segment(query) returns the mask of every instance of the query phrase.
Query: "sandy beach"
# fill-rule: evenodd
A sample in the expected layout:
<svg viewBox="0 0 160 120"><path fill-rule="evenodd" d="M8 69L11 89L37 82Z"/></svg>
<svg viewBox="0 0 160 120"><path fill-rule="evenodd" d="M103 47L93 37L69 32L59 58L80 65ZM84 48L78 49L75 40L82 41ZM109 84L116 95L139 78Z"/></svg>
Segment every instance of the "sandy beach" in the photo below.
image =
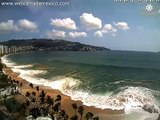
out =
<svg viewBox="0 0 160 120"><path fill-rule="evenodd" d="M62 97L61 103L62 107L60 107L66 111L66 112L70 117L74 115L74 109L72 108L72 104L75 103L77 104L77 106L83 105L85 110L84 113L85 115L87 112L91 112L95 115L93 116L99 116L100 120L115 120L119 119L120 120L122 116L120 115L124 114L124 111L122 110L115 110L107 109L103 110L98 108L96 108L92 106L89 107L84 105L83 104L81 101L75 101L71 99L72 98L68 96L61 93L60 91L49 88L51 87L40 86L39 84L40 90L40 91L43 90L48 93L46 94L49 95L54 98L56 98L57 95L61 95ZM11 77L11 78L19 81L22 82L23 86L21 88L22 93L24 93L24 94L28 91L32 91L32 90L29 86L29 82L19 77L19 75L11 70L10 68L6 67L4 68L3 69L4 73ZM22 99L21 101L25 102L26 100L22 97L18 97ZM32 89L36 91L36 88ZM38 85L34 85L34 87L36 86ZM114 115L114 119L113 117Z"/></svg>

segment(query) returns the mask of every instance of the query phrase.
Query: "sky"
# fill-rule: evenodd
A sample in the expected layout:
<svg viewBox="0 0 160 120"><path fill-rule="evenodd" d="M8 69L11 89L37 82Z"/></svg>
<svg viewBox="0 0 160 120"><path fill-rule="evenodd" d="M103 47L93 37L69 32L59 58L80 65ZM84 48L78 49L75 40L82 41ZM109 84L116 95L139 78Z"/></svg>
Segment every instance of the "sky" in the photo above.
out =
<svg viewBox="0 0 160 120"><path fill-rule="evenodd" d="M128 0L128 2L124 2L125 0L61 0L0 0L0 41L3 41L13 39L19 39L42 38L57 39L61 39L93 45L106 47L115 50L143 51L148 51L155 52L160 51L160 2L156 2L156 0L152 0L152 2L146 2L146 0L133 0ZM52 5L40 4L40 2L52 2ZM14 4L20 2L22 5L16 5ZM5 5L10 1L9 5ZM25 2L31 2L28 4Z"/></svg>

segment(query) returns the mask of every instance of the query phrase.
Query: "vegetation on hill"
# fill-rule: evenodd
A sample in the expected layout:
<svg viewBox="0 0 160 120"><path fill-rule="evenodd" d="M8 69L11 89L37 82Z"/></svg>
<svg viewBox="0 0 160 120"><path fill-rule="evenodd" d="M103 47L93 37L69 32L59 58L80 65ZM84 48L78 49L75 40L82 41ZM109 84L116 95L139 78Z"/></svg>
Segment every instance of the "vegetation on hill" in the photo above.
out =
<svg viewBox="0 0 160 120"><path fill-rule="evenodd" d="M37 50L42 49L40 50L55 51L100 51L109 50L109 49L104 47L100 47L89 45L82 44L78 42L74 42L58 39L53 40L51 39L23 39L16 40L12 39L14 40L5 41L0 43L1 44L7 46L16 46L18 47L23 46L21 47L26 46L32 46L32 49L30 50Z"/></svg>

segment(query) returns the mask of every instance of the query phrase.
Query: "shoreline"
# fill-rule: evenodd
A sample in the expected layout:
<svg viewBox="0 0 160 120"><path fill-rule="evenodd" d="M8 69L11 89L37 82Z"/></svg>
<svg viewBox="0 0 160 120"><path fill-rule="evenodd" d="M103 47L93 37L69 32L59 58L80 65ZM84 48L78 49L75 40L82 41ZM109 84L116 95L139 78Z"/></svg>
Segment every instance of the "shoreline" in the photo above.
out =
<svg viewBox="0 0 160 120"><path fill-rule="evenodd" d="M112 120L112 117L114 116L113 120L114 119L116 118L116 115L118 119L121 115L124 115L124 110L119 110L105 109L95 108L94 106L90 106L83 105L82 101L78 101L72 100L70 96L64 95L61 91L45 86L33 84L35 86L33 87L38 86L40 87L40 91L43 90L48 93L46 94L49 95L54 98L56 98L57 95L61 95L62 96L61 105L63 107L60 107L66 111L66 112L70 117L73 116L74 112L74 108L73 110L72 105L74 103L78 104L76 105L78 106L82 105L83 106L85 111L84 112L84 116L87 112L91 112L95 115L93 116L99 116L100 120L105 120L107 119ZM21 82L22 82L23 86L21 87L21 91L24 95L27 91L30 91L35 90L36 92L36 88L32 89L29 86L29 82L26 80L19 77L19 74L12 71L11 68L7 67L4 67L3 70L4 74L5 74L12 78L13 79L17 80Z"/></svg>

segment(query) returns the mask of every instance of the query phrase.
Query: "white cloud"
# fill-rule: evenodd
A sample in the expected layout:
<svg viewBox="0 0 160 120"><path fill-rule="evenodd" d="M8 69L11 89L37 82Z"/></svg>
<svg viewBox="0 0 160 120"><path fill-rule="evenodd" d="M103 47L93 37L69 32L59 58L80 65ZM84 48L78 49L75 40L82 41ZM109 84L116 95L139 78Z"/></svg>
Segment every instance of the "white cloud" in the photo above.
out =
<svg viewBox="0 0 160 120"><path fill-rule="evenodd" d="M90 13L91 14L87 13L83 13L80 17L80 20L82 24L86 27L86 29L90 30L93 29L101 29L102 25L102 22L99 18L95 17Z"/></svg>
<svg viewBox="0 0 160 120"><path fill-rule="evenodd" d="M158 11L158 14L160 14L160 8Z"/></svg>
<svg viewBox="0 0 160 120"><path fill-rule="evenodd" d="M34 22L30 21L26 19L22 19L18 21L18 26L23 30L27 30L31 32L33 32L37 31L38 25Z"/></svg>
<svg viewBox="0 0 160 120"><path fill-rule="evenodd" d="M19 31L19 27L18 29L17 25L15 25L14 20L9 20L6 22L0 22L0 32L6 32Z"/></svg>
<svg viewBox="0 0 160 120"><path fill-rule="evenodd" d="M85 32L70 32L69 31L68 36L72 38L81 37L87 37L87 33Z"/></svg>
<svg viewBox="0 0 160 120"><path fill-rule="evenodd" d="M106 33L113 32L113 33L117 32L117 28L116 30L111 24L105 24L102 30L101 29L102 33Z"/></svg>
<svg viewBox="0 0 160 120"><path fill-rule="evenodd" d="M99 37L103 37L103 33L100 31L96 31L94 34L94 36Z"/></svg>
<svg viewBox="0 0 160 120"><path fill-rule="evenodd" d="M116 23L114 22L112 23L120 29L125 30L130 29L127 23L125 22L118 22Z"/></svg>
<svg viewBox="0 0 160 120"><path fill-rule="evenodd" d="M111 35L114 37L117 35L114 33Z"/></svg>
<svg viewBox="0 0 160 120"><path fill-rule="evenodd" d="M52 31L48 31L47 34L48 37L51 38L57 37L60 38L64 38L66 33L63 31L55 30L53 29Z"/></svg>
<svg viewBox="0 0 160 120"><path fill-rule="evenodd" d="M66 18L64 19L51 19L51 25L53 25L57 27L61 27L66 29L75 30L77 29L75 21L70 18Z"/></svg>
<svg viewBox="0 0 160 120"><path fill-rule="evenodd" d="M6 22L0 22L0 32L11 32L16 31L16 32L24 30L26 30L30 32L32 32L39 31L37 30L38 26L35 22L32 22L26 19L22 19L20 20L16 23L15 24L14 20L9 20Z"/></svg>

